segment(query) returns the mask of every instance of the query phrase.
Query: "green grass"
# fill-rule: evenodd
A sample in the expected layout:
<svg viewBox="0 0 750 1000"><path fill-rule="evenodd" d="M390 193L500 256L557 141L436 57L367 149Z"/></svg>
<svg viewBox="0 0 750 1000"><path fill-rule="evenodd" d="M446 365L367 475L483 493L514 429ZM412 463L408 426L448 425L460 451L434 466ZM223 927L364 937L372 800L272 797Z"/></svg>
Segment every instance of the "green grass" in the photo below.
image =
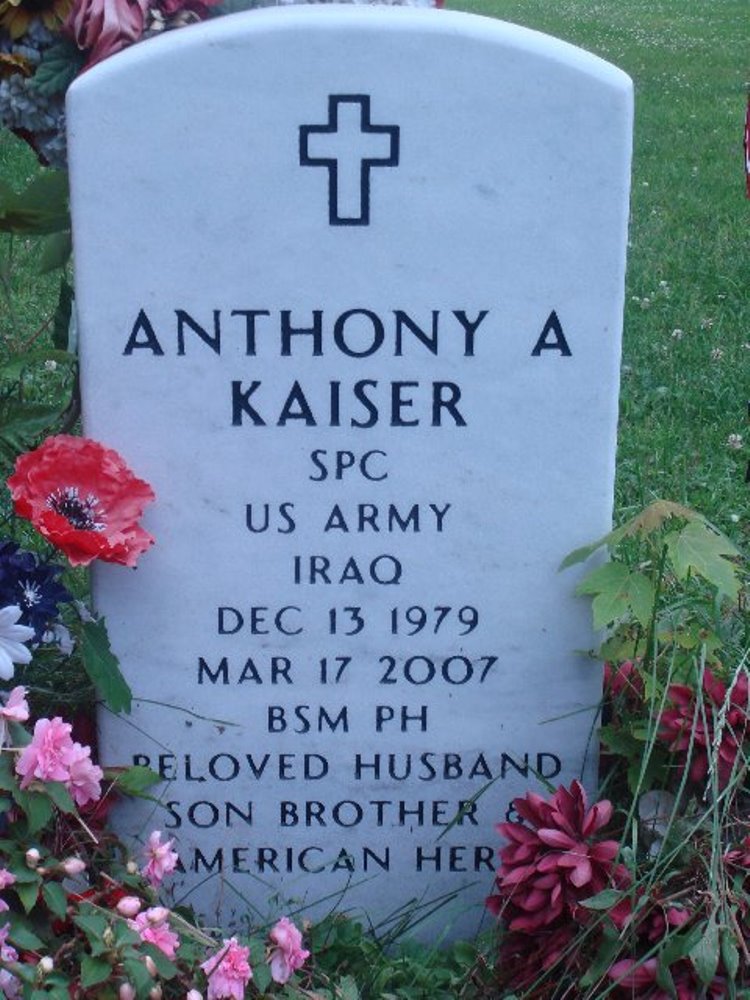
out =
<svg viewBox="0 0 750 1000"><path fill-rule="evenodd" d="M748 5L747 0L575 0L462 0L453 6L475 13L504 18L564 38L616 63L634 78L636 98L635 146L616 498L617 521L657 496L678 500L703 512L738 542L748 542L750 487L743 481L750 454L750 425L746 412L750 389L750 274L747 239L750 203L745 197L742 146L747 71ZM17 346L26 343L55 306L56 280L35 277L33 244L16 239L10 278L18 304L15 322L0 314L0 336ZM33 168L33 159L12 136L0 138L0 172L18 186ZM743 447L734 450L726 444L731 433L743 435Z"/></svg>

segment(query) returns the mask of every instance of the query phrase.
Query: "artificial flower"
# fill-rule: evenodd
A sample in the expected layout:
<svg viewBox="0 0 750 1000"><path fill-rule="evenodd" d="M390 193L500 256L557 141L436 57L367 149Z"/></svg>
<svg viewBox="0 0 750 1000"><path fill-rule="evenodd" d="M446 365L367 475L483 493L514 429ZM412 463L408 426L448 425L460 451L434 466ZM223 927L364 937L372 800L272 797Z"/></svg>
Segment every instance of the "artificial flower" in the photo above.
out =
<svg viewBox="0 0 750 1000"><path fill-rule="evenodd" d="M34 628L34 641L39 641L50 623L58 614L58 604L72 600L72 595L56 580L64 569L58 565L40 563L34 554L20 549L13 541L0 542L0 605L7 604L19 605L21 612L20 623Z"/></svg>
<svg viewBox="0 0 750 1000"><path fill-rule="evenodd" d="M235 937L224 939L222 949L201 965L208 979L207 1000L243 1000L245 988L252 977L252 972L249 962L249 948L240 945Z"/></svg>
<svg viewBox="0 0 750 1000"><path fill-rule="evenodd" d="M150 485L135 476L117 453L92 440L64 435L58 435L47 439L38 449L18 457L14 473L8 481L16 512L31 521L40 533L65 554L73 566L87 565L95 559L135 566L138 558L153 542L153 538L137 524L147 503L155 498Z"/></svg>
<svg viewBox="0 0 750 1000"><path fill-rule="evenodd" d="M719 788L726 786L735 767L737 756L750 731L750 690L747 677L744 673L735 678L731 690L706 667L703 677L701 701L697 697L696 691L687 685L673 684L668 688L667 697L673 706L664 710L659 720L658 738L676 755L681 771L687 768L690 779L697 783L703 782L708 774L710 760L715 762Z"/></svg>
<svg viewBox="0 0 750 1000"><path fill-rule="evenodd" d="M14 1000L22 994L22 982L7 969L3 968L0 971L0 995L4 996L5 1000ZM5 963L18 961L18 954L15 949L6 942L10 931L10 924L5 924L0 930L0 962Z"/></svg>
<svg viewBox="0 0 750 1000"><path fill-rule="evenodd" d="M302 935L296 926L286 917L281 917L269 933L271 948L268 959L272 978L276 983L285 984L294 972L301 967L309 956L310 952L302 948Z"/></svg>
<svg viewBox="0 0 750 1000"><path fill-rule="evenodd" d="M1 0L0 5L0 28L5 28L13 41L25 35L32 23L39 20L43 23L46 28L53 32L59 29L67 16L70 9L72 0Z"/></svg>
<svg viewBox="0 0 750 1000"><path fill-rule="evenodd" d="M69 755L68 762L69 773L65 783L77 806L82 807L92 802L98 802L101 797L101 782L104 776L102 769L91 761L91 747L83 746L79 743L74 743Z"/></svg>
<svg viewBox="0 0 750 1000"><path fill-rule="evenodd" d="M14 664L28 664L31 660L31 654L24 644L34 636L34 630L24 625L18 624L22 612L18 604L0 608L0 678L8 681L14 674Z"/></svg>
<svg viewBox="0 0 750 1000"><path fill-rule="evenodd" d="M98 801L101 796L101 781L104 772L90 760L90 748L73 741L71 737L72 727L59 716L52 719L41 719L36 722L31 742L24 749L16 762L16 773L22 776L21 788L25 790L34 780L62 782L68 790L79 807Z"/></svg>
<svg viewBox="0 0 750 1000"><path fill-rule="evenodd" d="M74 0L73 7L65 25L65 31L75 42L80 49L88 51L87 66L91 66L138 40L143 33L148 0Z"/></svg>
<svg viewBox="0 0 750 1000"><path fill-rule="evenodd" d="M588 808L585 790L577 780L568 789L560 786L549 801L534 793L514 800L513 806L525 822L502 823L496 828L510 843L500 851L501 863L496 879L497 894L487 900L488 907L495 913L502 913L509 930L533 933L551 924L564 915L571 919L582 917L579 902L607 888L627 884L627 871L614 861L620 847L615 840L599 840L597 834L611 819L613 808L609 801L603 800Z"/></svg>
<svg viewBox="0 0 750 1000"><path fill-rule="evenodd" d="M69 777L69 762L73 745L71 734L72 727L60 717L50 719L44 718L37 721L35 725L32 740L24 749L16 762L16 773L22 777L21 788L25 790L34 780L66 782Z"/></svg>
<svg viewBox="0 0 750 1000"><path fill-rule="evenodd" d="M147 863L142 870L142 873L154 887L158 887L166 875L172 873L176 868L179 858L177 852L172 850L173 840L168 840L162 844L160 831L154 830L149 836L145 851L147 859Z"/></svg>
<svg viewBox="0 0 750 1000"><path fill-rule="evenodd" d="M5 704L0 707L0 749L8 742L8 722L26 722L29 717L29 708L26 698L27 691L25 687L17 686L12 689L6 699Z"/></svg>
<svg viewBox="0 0 750 1000"><path fill-rule="evenodd" d="M153 944L170 960L175 958L176 950L179 946L180 942L179 936L171 930L167 921L168 913L163 907L150 909L138 914L134 919L128 921L130 927L138 932L142 941ZM153 914L157 911L162 911L166 916L159 912L161 919L155 920Z"/></svg>

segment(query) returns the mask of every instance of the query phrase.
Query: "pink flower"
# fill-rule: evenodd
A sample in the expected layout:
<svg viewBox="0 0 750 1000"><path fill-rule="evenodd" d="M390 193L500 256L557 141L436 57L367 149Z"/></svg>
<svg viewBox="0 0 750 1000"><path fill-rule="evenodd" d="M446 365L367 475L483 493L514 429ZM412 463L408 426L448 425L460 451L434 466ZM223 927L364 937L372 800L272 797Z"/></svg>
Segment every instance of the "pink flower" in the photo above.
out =
<svg viewBox="0 0 750 1000"><path fill-rule="evenodd" d="M59 717L37 720L31 742L22 752L16 764L16 772L22 776L21 789L28 787L33 780L62 782L71 794L77 805L82 806L92 801L97 802L101 796L100 782L103 777L102 769L90 761L91 749L71 740L71 726Z"/></svg>
<svg viewBox="0 0 750 1000"><path fill-rule="evenodd" d="M161 832L154 830L149 836L146 848L147 863L142 870L142 873L154 887L158 887L166 875L172 873L175 869L179 860L178 853L172 850L173 840L169 840L164 843L161 842Z"/></svg>
<svg viewBox="0 0 750 1000"><path fill-rule="evenodd" d="M8 721L25 722L29 719L29 708L26 698L27 691L25 687L17 686L10 691L4 706L0 707L0 748L8 742Z"/></svg>
<svg viewBox="0 0 750 1000"><path fill-rule="evenodd" d="M295 925L286 917L282 917L271 930L269 937L272 947L268 958L272 978L276 983L285 984L294 972L301 967L309 956L310 952L302 948L302 935Z"/></svg>
<svg viewBox="0 0 750 1000"><path fill-rule="evenodd" d="M33 780L66 782L69 777L69 763L73 746L71 735L71 725L64 722L60 716L52 719L41 719L36 722L32 739L29 745L24 749L16 763L16 773L22 776L21 789L27 788Z"/></svg>
<svg viewBox="0 0 750 1000"><path fill-rule="evenodd" d="M224 939L222 949L201 965L208 979L207 1000L243 1000L245 988L252 976L252 971L248 961L249 957L249 948L240 946L236 938Z"/></svg>
<svg viewBox="0 0 750 1000"><path fill-rule="evenodd" d="M8 869L3 867L4 868L0 868L0 891L12 885L16 882L16 878Z"/></svg>
<svg viewBox="0 0 750 1000"><path fill-rule="evenodd" d="M659 720L658 738L668 745L669 750L677 755L681 769L689 768L689 778L696 783L705 781L709 768L709 755L715 740L716 719L723 715L720 725L720 738L716 758L719 787L726 786L733 771L738 753L750 731L750 693L747 676L738 676L727 697L727 686L706 667L703 678L703 705L699 704L694 690L686 685L674 684L669 687L667 695L674 707L665 710Z"/></svg>
<svg viewBox="0 0 750 1000"><path fill-rule="evenodd" d="M124 896L116 904L116 911L123 916L128 917L135 917L139 912L142 906L142 902L138 897L130 896Z"/></svg>
<svg viewBox="0 0 750 1000"><path fill-rule="evenodd" d="M626 885L629 876L623 866L614 864L619 845L613 840L600 840L595 836L610 820L614 807L605 799L588 809L585 791L579 781L573 781L569 790L561 786L548 802L534 792L513 801L514 808L528 825L519 822L499 824L497 830L511 842L500 851L501 863L496 879L498 894L489 898L486 905L494 912L503 914L509 930L531 933L552 924L564 914L575 920L581 920L580 901L596 894L606 887Z"/></svg>
<svg viewBox="0 0 750 1000"><path fill-rule="evenodd" d="M142 941L152 944L165 954L168 959L175 959L176 950L180 943L179 936L170 929L166 918L159 920L154 920L152 916L157 907L138 914L134 920L128 921L130 927L138 932ZM161 911L165 908L157 908Z"/></svg>
<svg viewBox="0 0 750 1000"><path fill-rule="evenodd" d="M104 776L102 769L90 760L91 751L89 747L85 747L78 743L74 743L71 752L69 762L69 774L66 784L76 804L81 807L91 802L97 802L101 797L101 781Z"/></svg>
<svg viewBox="0 0 750 1000"><path fill-rule="evenodd" d="M21 981L4 968L0 972L0 994L8 1000L13 1000L21 995L22 987ZM12 946L7 944L7 938L10 931L10 924L5 924L0 930L0 963L17 962L18 954Z"/></svg>

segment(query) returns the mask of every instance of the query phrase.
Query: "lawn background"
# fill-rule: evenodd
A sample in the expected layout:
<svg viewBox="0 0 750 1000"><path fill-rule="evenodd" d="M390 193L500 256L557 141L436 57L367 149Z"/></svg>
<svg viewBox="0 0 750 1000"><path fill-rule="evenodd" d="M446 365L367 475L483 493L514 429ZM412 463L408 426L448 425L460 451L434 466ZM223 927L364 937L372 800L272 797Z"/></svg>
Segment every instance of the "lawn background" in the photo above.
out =
<svg viewBox="0 0 750 1000"><path fill-rule="evenodd" d="M519 23L578 44L623 68L635 81L636 114L615 517L619 521L657 496L680 501L703 512L740 544L748 542L750 486L744 479L750 456L750 258L748 254L749 201L745 195L742 137L747 94L750 5L746 0L522 0L460 0L451 7ZM32 240L1 238L0 279L12 293L13 311L0 299L0 331L2 355L42 344L48 333L36 334L54 310L60 276L37 276L38 247ZM0 176L18 189L36 170L34 158L22 143L6 133L0 135ZM38 370L36 391L54 392L58 377ZM730 434L743 436L740 447L729 446ZM38 383L47 377L49 389Z"/></svg>

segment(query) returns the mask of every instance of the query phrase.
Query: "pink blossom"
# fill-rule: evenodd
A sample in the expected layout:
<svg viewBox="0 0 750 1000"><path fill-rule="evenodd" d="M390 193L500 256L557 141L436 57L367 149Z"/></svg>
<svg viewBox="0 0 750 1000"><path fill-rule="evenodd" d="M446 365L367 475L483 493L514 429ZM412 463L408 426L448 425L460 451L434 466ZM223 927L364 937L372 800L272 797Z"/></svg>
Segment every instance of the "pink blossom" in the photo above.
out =
<svg viewBox="0 0 750 1000"><path fill-rule="evenodd" d="M0 709L0 748L8 742L8 721L25 722L29 719L29 708L26 698L27 691L25 687L17 686L11 690L4 705Z"/></svg>
<svg viewBox="0 0 750 1000"><path fill-rule="evenodd" d="M309 956L310 952L302 948L302 935L295 925L286 917L282 917L276 924L270 932L269 937L272 947L268 957L272 978L276 983L285 984L294 972L301 967Z"/></svg>
<svg viewBox="0 0 750 1000"><path fill-rule="evenodd" d="M746 738L750 733L750 689L746 675L739 676L728 693L726 685L707 667L702 678L703 700L699 705L695 690L687 685L672 684L666 693L673 707L664 710L659 720L658 738L668 745L669 750L677 755L681 769L687 768L691 780L697 783L705 781L709 768L709 755L713 753L717 719L723 715L720 725L718 751L716 758L718 783L720 787L726 786L734 769L737 756Z"/></svg>
<svg viewBox="0 0 750 1000"><path fill-rule="evenodd" d="M22 985L20 980L3 968L0 972L0 994L8 1000L13 1000L21 995ZM14 948L6 942L10 929L10 924L5 924L0 930L0 963L14 962L18 960L18 954Z"/></svg>
<svg viewBox="0 0 750 1000"><path fill-rule="evenodd" d="M130 896L124 896L116 904L116 911L123 916L128 917L135 917L141 909L142 903L138 897Z"/></svg>
<svg viewBox="0 0 750 1000"><path fill-rule="evenodd" d="M85 747L78 743L74 743L70 753L69 766L69 776L65 783L75 802L80 808L91 802L97 802L101 797L101 781L104 776L102 769L90 760L91 752L90 747Z"/></svg>
<svg viewBox="0 0 750 1000"><path fill-rule="evenodd" d="M154 887L158 887L166 875L172 873L175 869L179 859L177 852L172 850L173 840L169 840L164 843L161 842L161 832L155 829L149 836L146 848L147 863L142 870L142 873Z"/></svg>
<svg viewBox="0 0 750 1000"><path fill-rule="evenodd" d="M252 976L252 972L249 962L249 948L240 945L235 937L223 941L222 949L201 965L208 979L207 1000L243 1000L245 988Z"/></svg>
<svg viewBox="0 0 750 1000"><path fill-rule="evenodd" d="M582 918L579 902L611 886L621 887L629 881L626 869L614 862L619 849L616 840L599 840L596 835L610 820L614 807L605 799L588 808L585 790L577 780L569 788L559 787L549 802L533 792L514 800L513 804L517 812L528 825L520 822L500 824L496 829L511 842L500 851L501 863L496 879L498 894L489 898L486 905L494 912L503 914L510 931L534 933L565 915L576 920Z"/></svg>
<svg viewBox="0 0 750 1000"><path fill-rule="evenodd" d="M3 867L4 868L0 868L0 891L12 885L16 882L16 878L8 869Z"/></svg>
<svg viewBox="0 0 750 1000"><path fill-rule="evenodd" d="M158 909L167 913L162 907L147 910L138 914L134 920L128 921L130 927L138 932L142 941L152 944L165 954L166 958L173 959L180 942L179 936L171 930L165 918L158 920L153 919L153 912Z"/></svg>
<svg viewBox="0 0 750 1000"><path fill-rule="evenodd" d="M33 780L66 782L69 777L69 764L73 747L71 736L71 725L64 722L60 716L52 719L41 719L36 722L32 739L28 746L24 749L16 763L16 772L22 776L21 789L27 788Z"/></svg>

